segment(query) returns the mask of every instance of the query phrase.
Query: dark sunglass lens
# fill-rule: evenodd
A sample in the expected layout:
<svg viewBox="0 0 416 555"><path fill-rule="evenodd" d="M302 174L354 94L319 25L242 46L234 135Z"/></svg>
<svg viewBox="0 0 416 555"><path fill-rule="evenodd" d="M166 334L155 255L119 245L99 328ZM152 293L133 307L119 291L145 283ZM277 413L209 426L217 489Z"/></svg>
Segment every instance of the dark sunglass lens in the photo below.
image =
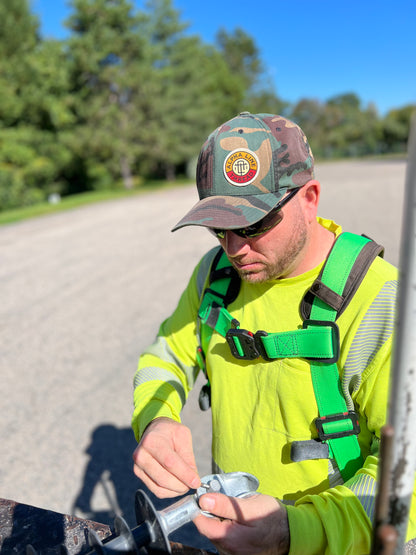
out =
<svg viewBox="0 0 416 555"><path fill-rule="evenodd" d="M265 233L277 225L282 221L283 217L282 209L288 201L296 195L301 188L300 187L290 191L265 217L258 222L246 227L237 229L229 229L238 236L245 238L257 237ZM227 229L209 228L210 231L219 239L224 239L226 234Z"/></svg>
<svg viewBox="0 0 416 555"><path fill-rule="evenodd" d="M263 220L261 220L261 221L254 224L241 229L235 230L234 229L234 233L235 233L242 237L250 237L254 236L258 234L260 229L261 229Z"/></svg>
<svg viewBox="0 0 416 555"><path fill-rule="evenodd" d="M240 231L241 236L248 237L255 237L264 234L275 226L282 221L283 215L279 209L274 210L257 223L250 226L241 230Z"/></svg>
<svg viewBox="0 0 416 555"><path fill-rule="evenodd" d="M280 208L276 210L274 210L265 217L262 221L262 228L266 230L276 225L281 222L283 218L283 214Z"/></svg>

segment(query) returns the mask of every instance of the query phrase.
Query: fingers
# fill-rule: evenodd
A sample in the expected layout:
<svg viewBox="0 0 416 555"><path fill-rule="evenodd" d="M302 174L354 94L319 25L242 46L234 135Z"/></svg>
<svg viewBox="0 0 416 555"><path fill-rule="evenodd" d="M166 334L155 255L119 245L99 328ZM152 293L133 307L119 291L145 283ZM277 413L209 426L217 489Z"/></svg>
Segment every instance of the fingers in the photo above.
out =
<svg viewBox="0 0 416 555"><path fill-rule="evenodd" d="M192 469L177 455L160 447L156 454L152 450L148 451L145 446L137 448L133 456L135 461L134 472L145 484L153 493L159 497L173 497L184 494L191 488L197 488L200 484L200 480L194 469Z"/></svg>
<svg viewBox="0 0 416 555"><path fill-rule="evenodd" d="M197 517L194 522L200 533L207 537L219 548L221 553L234 553L236 546L239 546L240 552L245 553L243 549L245 543L247 547L251 543L247 537L247 531L244 525L239 522L244 520L243 513L239 506L238 500L221 494L205 494L199 500L199 504L201 509L219 517L217 518L202 516Z"/></svg>
<svg viewBox="0 0 416 555"><path fill-rule="evenodd" d="M149 489L159 497L173 497L184 494L190 489L198 488L200 483L192 447L192 439L189 429L181 424L168 419L160 419L160 423L156 421L147 429L133 455L135 465L134 472L144 483Z"/></svg>
<svg viewBox="0 0 416 555"><path fill-rule="evenodd" d="M245 499L238 499L219 494L207 494L200 497L199 504L202 509L216 515L221 518L211 518L203 516L197 517L194 522L200 532L209 538L217 547L221 553L230 554L251 554L260 553L264 554L269 552L278 553L288 553L289 532L287 520L287 513L273 497L257 494Z"/></svg>
<svg viewBox="0 0 416 555"><path fill-rule="evenodd" d="M198 475L197 467L193 450L191 431L185 426L181 425L176 429L176 433L173 437L174 446L174 450L178 455L184 462L188 467L194 470L194 474ZM199 487L200 483L199 476L198 478L199 481L196 487ZM195 487L195 484L192 485Z"/></svg>
<svg viewBox="0 0 416 555"><path fill-rule="evenodd" d="M248 498L242 499L231 497L221 494L209 494L209 493L200 497L199 502L201 509L217 516L223 519L233 520L242 524L248 524L253 518L257 518L259 513L258 508L259 503L255 501L257 499L261 502L263 511L264 497L260 494L254 494ZM274 498L270 498L271 510L278 508L278 503Z"/></svg>
<svg viewBox="0 0 416 555"><path fill-rule="evenodd" d="M155 461L154 461L147 465L146 463L142 469L142 464L143 463L135 464L134 469L135 474L147 487L151 491L159 498L167 498L174 497L185 494L189 488L182 482L171 475Z"/></svg>
<svg viewBox="0 0 416 555"><path fill-rule="evenodd" d="M249 532L244 526L233 520L225 520L203 516L199 516L193 521L199 532L208 538L217 548L222 555L235 554L243 554L252 555L257 552L253 548Z"/></svg>

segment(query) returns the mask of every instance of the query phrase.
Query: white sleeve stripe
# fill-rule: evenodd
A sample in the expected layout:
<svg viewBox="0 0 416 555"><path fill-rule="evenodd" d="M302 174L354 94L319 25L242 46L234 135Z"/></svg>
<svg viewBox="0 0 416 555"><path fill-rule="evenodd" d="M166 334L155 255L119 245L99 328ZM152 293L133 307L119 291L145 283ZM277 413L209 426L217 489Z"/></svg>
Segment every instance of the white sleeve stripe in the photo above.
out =
<svg viewBox="0 0 416 555"><path fill-rule="evenodd" d="M374 516L376 493L376 480L367 474L359 474L355 476L345 484L357 497L360 501L370 521L373 521Z"/></svg>
<svg viewBox="0 0 416 555"><path fill-rule="evenodd" d="M145 367L137 371L134 377L134 388L138 387L144 383L157 380L162 381L168 383L174 387L180 397L183 406L186 400L186 396L184 388L179 378L172 373L165 369L157 367Z"/></svg>

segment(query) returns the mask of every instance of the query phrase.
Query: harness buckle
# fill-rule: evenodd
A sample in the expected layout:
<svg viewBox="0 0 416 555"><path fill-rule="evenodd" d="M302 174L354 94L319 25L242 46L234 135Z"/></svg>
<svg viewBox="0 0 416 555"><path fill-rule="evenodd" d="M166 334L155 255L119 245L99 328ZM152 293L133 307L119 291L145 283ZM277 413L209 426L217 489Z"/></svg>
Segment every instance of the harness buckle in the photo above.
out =
<svg viewBox="0 0 416 555"><path fill-rule="evenodd" d="M319 417L315 419L315 423L318 433L319 439L322 441L353 435L358 435L360 431L359 419L358 414L354 411L349 411L347 412L334 414L332 415ZM338 422L345 421L349 420L352 425L352 428L343 430L337 429L336 424L331 424ZM329 426L326 426L327 430L326 433L323 426L329 424ZM333 431L328 431L328 428L333 428Z"/></svg>
<svg viewBox="0 0 416 555"><path fill-rule="evenodd" d="M249 360L253 360L260 357L260 353L256 345L255 337L253 333L244 329L238 329L230 328L227 332L225 337L233 356L238 359Z"/></svg>
<svg viewBox="0 0 416 555"><path fill-rule="evenodd" d="M315 326L328 327L332 328L332 336L333 356L329 358L313 358L313 360L317 360L324 363L331 364L335 363L338 361L340 354L340 344L339 329L336 323L331 321L326 321L307 319L303 321L303 327L304 329Z"/></svg>
<svg viewBox="0 0 416 555"><path fill-rule="evenodd" d="M260 330L258 330L254 335L254 339L256 347L259 353L259 354L265 361L272 362L277 359L269 357L266 350L263 342L260 337L265 337L269 335L266 331Z"/></svg>

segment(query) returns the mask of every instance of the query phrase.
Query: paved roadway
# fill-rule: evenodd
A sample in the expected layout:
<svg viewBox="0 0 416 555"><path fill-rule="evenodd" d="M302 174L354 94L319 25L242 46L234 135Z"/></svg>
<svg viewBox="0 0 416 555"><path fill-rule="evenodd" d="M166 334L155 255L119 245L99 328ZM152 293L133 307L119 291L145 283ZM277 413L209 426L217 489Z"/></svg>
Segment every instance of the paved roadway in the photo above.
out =
<svg viewBox="0 0 416 555"><path fill-rule="evenodd" d="M190 228L171 234L170 229L196 200L195 187L183 187L95 205L0 228L0 274L1 292L0 315L0 442L1 448L0 497L60 512L88 516L100 522L112 521L112 510L120 508L131 526L135 524L133 513L134 492L139 485L131 470L131 453L135 445L130 428L132 405L132 378L140 351L154 338L161 320L171 312L195 264L206 249L216 242L204 229ZM348 162L321 164L316 170L323 187L320 215L338 220L346 230L365 233L385 245L387 260L397 264L405 169L404 161L388 162ZM194 446L201 475L210 472L210 413L200 413L196 399L199 387L185 407L184 420L193 430Z"/></svg>

